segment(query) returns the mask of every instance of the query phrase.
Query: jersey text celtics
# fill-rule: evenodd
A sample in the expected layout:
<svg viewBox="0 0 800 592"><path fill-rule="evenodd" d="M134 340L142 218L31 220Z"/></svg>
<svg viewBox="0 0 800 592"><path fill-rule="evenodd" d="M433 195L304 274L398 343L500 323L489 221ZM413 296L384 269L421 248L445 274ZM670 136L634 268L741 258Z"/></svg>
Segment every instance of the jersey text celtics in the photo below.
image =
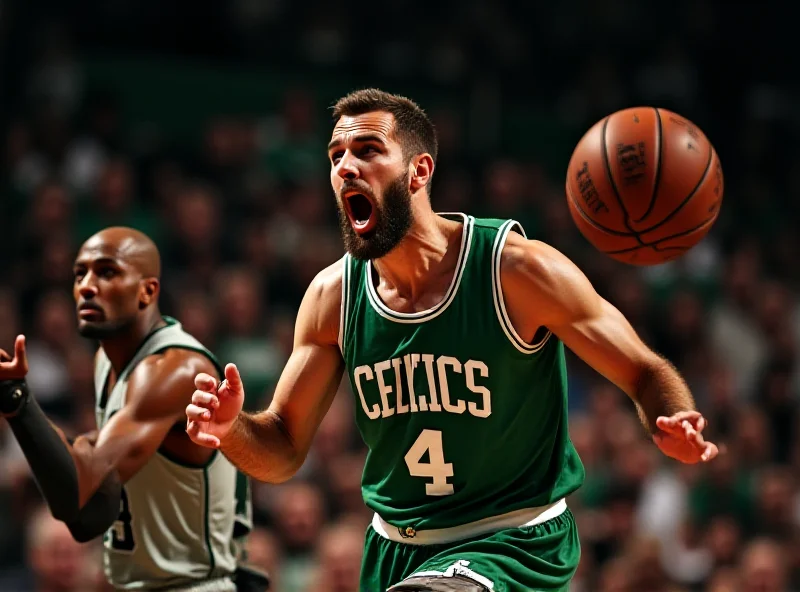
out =
<svg viewBox="0 0 800 592"><path fill-rule="evenodd" d="M467 412L473 416L485 418L491 414L491 394L487 387L476 383L476 377L489 378L489 369L484 362L476 360L461 361L451 356L436 356L429 354L408 353L403 356L380 362L372 366L366 365L359 366L353 373L357 391L364 412L369 419L386 418L396 413L441 412L460 414ZM426 380L425 389L416 394L414 376L419 365L423 365ZM463 393L465 389L474 396L468 400L458 399L451 395L448 379L448 371L451 381L459 383L454 393ZM393 372L394 385L385 377L384 372ZM379 400L372 405L366 401ZM375 384L367 384L371 380Z"/></svg>

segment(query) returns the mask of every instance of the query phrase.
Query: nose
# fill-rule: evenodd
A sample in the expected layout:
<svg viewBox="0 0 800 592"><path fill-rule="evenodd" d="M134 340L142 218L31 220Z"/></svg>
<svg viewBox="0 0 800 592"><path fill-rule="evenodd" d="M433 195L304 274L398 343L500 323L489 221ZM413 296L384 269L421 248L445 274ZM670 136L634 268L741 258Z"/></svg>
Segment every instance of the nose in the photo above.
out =
<svg viewBox="0 0 800 592"><path fill-rule="evenodd" d="M86 300L94 298L98 292L96 285L92 282L90 278L91 274L85 274L87 275L83 278L78 287L78 291L81 297Z"/></svg>
<svg viewBox="0 0 800 592"><path fill-rule="evenodd" d="M359 171L356 165L356 160L350 151L348 149L337 164L336 172L340 177L346 180L353 180L359 178Z"/></svg>

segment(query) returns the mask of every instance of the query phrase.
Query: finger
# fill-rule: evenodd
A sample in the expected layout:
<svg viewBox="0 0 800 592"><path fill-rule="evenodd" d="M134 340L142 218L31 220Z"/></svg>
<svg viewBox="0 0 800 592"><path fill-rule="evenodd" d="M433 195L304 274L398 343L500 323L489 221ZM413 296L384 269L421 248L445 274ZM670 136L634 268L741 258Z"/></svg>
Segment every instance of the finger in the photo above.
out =
<svg viewBox="0 0 800 592"><path fill-rule="evenodd" d="M656 426L660 429L665 431L669 431L677 425L677 421L673 417L659 416L656 420Z"/></svg>
<svg viewBox="0 0 800 592"><path fill-rule="evenodd" d="M707 425L707 420L701 415L698 419L696 424L696 428L695 428L698 432L702 432Z"/></svg>
<svg viewBox="0 0 800 592"><path fill-rule="evenodd" d="M219 448L220 442L217 437L207 433L203 432L199 432L191 438L192 440L198 444L208 447L213 448Z"/></svg>
<svg viewBox="0 0 800 592"><path fill-rule="evenodd" d="M682 411L669 416L661 416L657 418L657 422L663 422L671 426L678 425L684 421L690 421L694 423L703 415L696 411Z"/></svg>
<svg viewBox="0 0 800 592"><path fill-rule="evenodd" d="M201 445L213 448L219 448L220 443L218 438L210 434L200 431L200 427L198 423L194 422L188 422L187 425L186 431L192 441Z"/></svg>
<svg viewBox="0 0 800 592"><path fill-rule="evenodd" d="M676 419L678 423L685 421L690 421L694 423L699 418L703 416L697 411L691 410L693 411L684 411L673 414L671 417Z"/></svg>
<svg viewBox="0 0 800 592"><path fill-rule="evenodd" d="M187 419L195 421L206 422L211 419L211 411L204 407L198 406L193 404L187 405L186 411Z"/></svg>
<svg viewBox="0 0 800 592"><path fill-rule="evenodd" d="M186 433L192 438L197 435L200 431L200 424L194 420L188 419L187 422Z"/></svg>
<svg viewBox="0 0 800 592"><path fill-rule="evenodd" d="M681 424L682 431L684 436L689 440L693 439L696 433L694 427L691 423L687 421L683 421Z"/></svg>
<svg viewBox="0 0 800 592"><path fill-rule="evenodd" d="M685 436L688 441L697 447L702 450L706 447L706 443L701 433L694 428L689 422L684 422Z"/></svg>
<svg viewBox="0 0 800 592"><path fill-rule="evenodd" d="M12 360L12 357L4 350L0 349L0 362L8 362Z"/></svg>
<svg viewBox="0 0 800 592"><path fill-rule="evenodd" d="M232 394L241 394L243 390L243 387L239 371L235 364L229 362L224 369L225 378Z"/></svg>
<svg viewBox="0 0 800 592"><path fill-rule="evenodd" d="M719 453L718 447L714 443L707 442L703 454L701 455L701 459L704 463L714 459Z"/></svg>
<svg viewBox="0 0 800 592"><path fill-rule="evenodd" d="M664 432L676 435L683 435L683 428L680 421L674 416L666 417L662 416L657 418L656 423L657 427Z"/></svg>
<svg viewBox="0 0 800 592"><path fill-rule="evenodd" d="M215 409L219 407L219 400L217 396L213 394L204 391L196 390L193 394L191 399L193 404L210 409Z"/></svg>
<svg viewBox="0 0 800 592"><path fill-rule="evenodd" d="M668 432L678 434L683 432L682 423L685 421L695 424L702 416L698 411L686 411L684 412L679 412L670 416L659 416L656 420L656 425L658 428Z"/></svg>
<svg viewBox="0 0 800 592"><path fill-rule="evenodd" d="M195 385L197 389L211 393L216 393L217 385L217 380L213 377L208 374L204 373L199 373L195 378Z"/></svg>
<svg viewBox="0 0 800 592"><path fill-rule="evenodd" d="M703 442L702 437L692 424L688 421L684 421L681 425L682 430L682 434L686 440L692 443Z"/></svg>
<svg viewBox="0 0 800 592"><path fill-rule="evenodd" d="M27 374L28 368L28 364L25 346L26 340L24 335L18 335L15 342L15 355L17 366L25 374Z"/></svg>

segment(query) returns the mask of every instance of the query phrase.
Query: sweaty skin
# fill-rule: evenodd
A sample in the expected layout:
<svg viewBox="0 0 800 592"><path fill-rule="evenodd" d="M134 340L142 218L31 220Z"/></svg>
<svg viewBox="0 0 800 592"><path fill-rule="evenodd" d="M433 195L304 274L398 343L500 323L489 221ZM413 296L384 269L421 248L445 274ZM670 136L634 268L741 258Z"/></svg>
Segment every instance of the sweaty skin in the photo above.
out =
<svg viewBox="0 0 800 592"><path fill-rule="evenodd" d="M531 340L539 327L547 327L592 367L629 394L662 453L688 464L710 460L717 454L717 447L702 438L705 419L695 411L691 394L676 369L653 352L640 340L622 314L599 296L579 269L560 252L539 242L512 235L501 253L501 286L513 327L523 338ZM279 482L291 478L303 463L316 430L329 407L342 376L345 364L338 346L341 299L342 267L340 261L321 272L311 283L298 312L293 352L282 374L269 409L254 415L241 413L244 393L235 365L226 366L226 382L220 387L212 377L202 374L195 379L196 390L187 409L187 431L195 443L220 449L240 470L262 481ZM342 118L335 127L329 150L332 188L342 209L341 188L345 182L365 185L380 207L383 188L406 171L414 224L392 252L372 262L379 275L377 293L388 307L401 313L428 309L443 298L454 273L461 226L435 215L426 190L435 166L430 155L422 153L407 160L394 134L392 114L377 112Z"/></svg>
<svg viewBox="0 0 800 592"><path fill-rule="evenodd" d="M70 454L78 476L78 510L82 508L108 478L113 477L124 483L136 474L158 449L162 449L183 462L201 465L209 459L212 452L191 442L181 428L185 408L193 390L193 379L200 372L216 377L217 372L210 360L201 354L186 350L171 349L142 361L130 375L125 406L102 429L78 436L71 446L58 426L52 425ZM109 393L122 370L148 335L164 323L157 302L159 290L160 259L157 248L147 236L133 229L115 227L101 231L86 241L76 257L74 291L79 317L79 330L83 332L114 330L99 339L113 367L106 389ZM0 350L0 380L25 377L28 370L24 335L16 339L14 358Z"/></svg>

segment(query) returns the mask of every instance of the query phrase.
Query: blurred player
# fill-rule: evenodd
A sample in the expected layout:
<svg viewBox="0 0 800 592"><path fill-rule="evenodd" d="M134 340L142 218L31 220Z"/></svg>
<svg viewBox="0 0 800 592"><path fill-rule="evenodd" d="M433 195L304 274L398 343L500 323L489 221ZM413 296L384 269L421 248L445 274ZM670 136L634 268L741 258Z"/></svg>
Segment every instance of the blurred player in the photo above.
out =
<svg viewBox="0 0 800 592"><path fill-rule="evenodd" d="M71 443L47 420L26 385L27 365L24 336L16 338L14 359L0 351L0 409L9 422L54 517L66 523L75 540L86 541L105 533L105 573L113 586L120 589L236 590L234 580L240 548L238 538L249 532L251 510L246 480L224 456L192 443L183 430L183 413L193 390L193 377L199 372L218 377L221 372L213 355L171 318L162 316L159 309L160 259L157 248L147 236L128 228L108 228L87 239L74 262L74 289L80 334L101 342L95 358L96 419L99 431L80 436Z"/></svg>
<svg viewBox="0 0 800 592"><path fill-rule="evenodd" d="M187 431L195 442L221 450L239 469L265 482L281 482L291 477L301 465L346 369L356 395L357 424L369 450L362 478L363 498L375 515L366 539L361 575L361 591L522 591L566 590L581 555L575 521L564 500L582 484L585 472L568 436L565 344L631 397L659 449L686 464L711 460L718 450L701 436L705 424L687 387L673 366L644 345L621 314L596 293L585 276L556 249L527 238L514 220L477 219L464 214L437 215L430 207L429 189L437 153L436 133L426 114L412 101L376 90L365 90L343 97L334 108L335 125L329 147L332 185L336 196L347 255L320 273L309 288L298 313L294 348L268 410L252 415L241 412L244 394L236 367L229 363L221 386L213 376L199 374L192 405L187 408Z"/></svg>

